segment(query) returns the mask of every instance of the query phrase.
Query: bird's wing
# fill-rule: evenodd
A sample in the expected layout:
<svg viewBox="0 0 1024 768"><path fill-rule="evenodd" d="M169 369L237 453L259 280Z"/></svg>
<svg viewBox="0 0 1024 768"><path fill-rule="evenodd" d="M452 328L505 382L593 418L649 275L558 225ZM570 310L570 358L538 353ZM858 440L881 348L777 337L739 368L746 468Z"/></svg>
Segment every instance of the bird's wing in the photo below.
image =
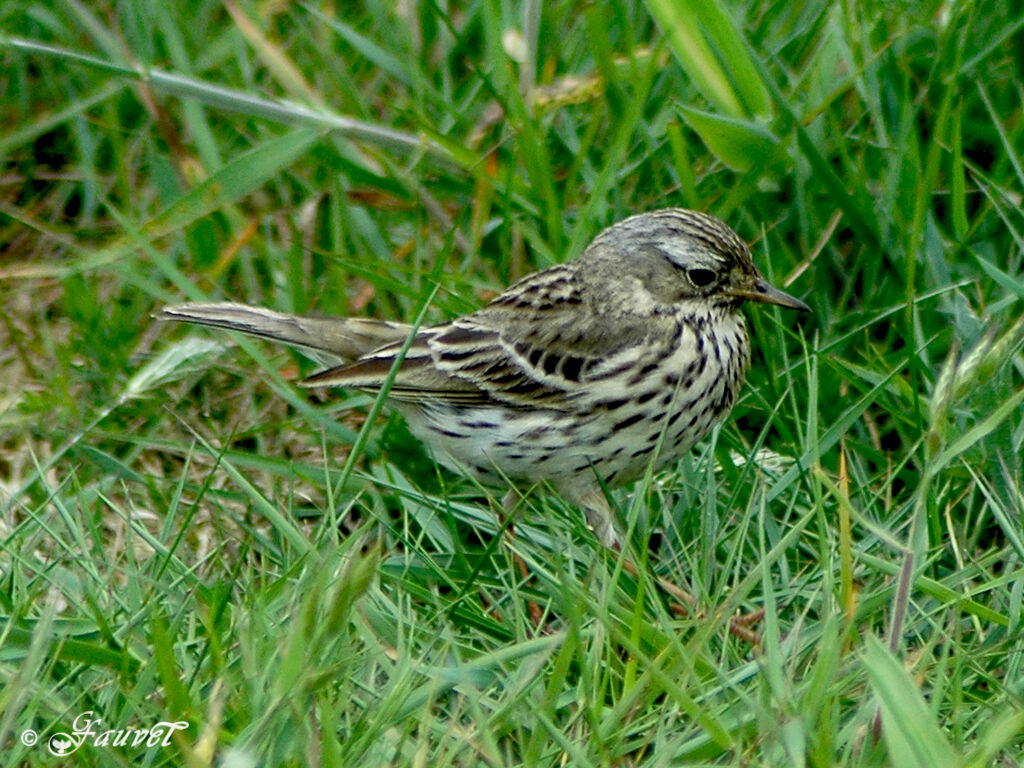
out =
<svg viewBox="0 0 1024 768"><path fill-rule="evenodd" d="M420 330L409 345L399 368L391 382L388 393L393 399L414 402L427 399L461 405L480 405L489 402L488 394L469 382L450 375L434 365L430 339L445 332L450 326L444 325ZM307 387L339 387L378 391L385 385L397 360L406 344L407 339L383 346L350 363L337 366L315 374L300 383Z"/></svg>
<svg viewBox="0 0 1024 768"><path fill-rule="evenodd" d="M402 401L433 400L468 406L496 404L569 410L603 397L612 400L621 397L622 371L641 370L659 360L677 332L675 319L619 313L613 323L604 323L585 302L574 273L566 267L556 267L524 278L481 310L447 324L420 330L409 346L404 359L391 384L389 395ZM306 380L307 386L341 386L375 390L384 384L405 341L381 347L353 363L327 370Z"/></svg>

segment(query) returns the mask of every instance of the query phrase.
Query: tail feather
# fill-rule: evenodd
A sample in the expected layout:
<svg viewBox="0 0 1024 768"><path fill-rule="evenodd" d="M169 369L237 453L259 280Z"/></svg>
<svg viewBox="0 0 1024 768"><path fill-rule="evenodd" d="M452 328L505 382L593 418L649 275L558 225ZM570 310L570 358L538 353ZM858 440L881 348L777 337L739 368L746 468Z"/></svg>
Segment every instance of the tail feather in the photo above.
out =
<svg viewBox="0 0 1024 768"><path fill-rule="evenodd" d="M403 341L411 331L412 326L384 321L356 318L296 316L261 308L231 303L185 303L166 307L156 316L162 320L172 320L227 329L331 355L344 361L351 361L385 345Z"/></svg>
<svg viewBox="0 0 1024 768"><path fill-rule="evenodd" d="M165 307L157 314L158 319L179 321L220 328L260 337L305 349L329 368L301 382L305 387L343 387L377 392L388 379L395 360L414 328L410 325L358 318L296 316L256 307L230 303L187 303ZM421 330L408 347L400 369L391 381L390 396L395 400L413 402L431 400L467 406L491 403L491 397L468 380L447 373L434 366L430 338L451 329L448 325Z"/></svg>

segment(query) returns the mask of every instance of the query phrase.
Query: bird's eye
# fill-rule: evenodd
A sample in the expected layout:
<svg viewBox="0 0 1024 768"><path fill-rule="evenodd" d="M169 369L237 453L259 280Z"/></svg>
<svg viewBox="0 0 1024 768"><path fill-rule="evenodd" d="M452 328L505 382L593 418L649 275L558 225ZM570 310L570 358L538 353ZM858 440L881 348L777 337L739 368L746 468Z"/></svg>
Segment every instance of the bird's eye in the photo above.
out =
<svg viewBox="0 0 1024 768"><path fill-rule="evenodd" d="M687 274L691 282L698 287L705 287L714 282L716 278L716 274L713 270L700 268L689 269Z"/></svg>

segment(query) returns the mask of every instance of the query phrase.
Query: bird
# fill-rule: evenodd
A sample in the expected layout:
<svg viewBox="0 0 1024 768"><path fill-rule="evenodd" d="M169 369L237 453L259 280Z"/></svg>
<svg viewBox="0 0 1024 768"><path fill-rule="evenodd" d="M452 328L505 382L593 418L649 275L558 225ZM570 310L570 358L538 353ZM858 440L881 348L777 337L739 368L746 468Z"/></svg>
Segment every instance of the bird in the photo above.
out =
<svg viewBox="0 0 1024 768"><path fill-rule="evenodd" d="M235 303L186 303L163 307L158 318L228 329L309 350L338 362L300 382L306 387L355 389L375 393L388 386L386 397L438 462L485 485L503 487L546 482L581 511L594 535L603 545L619 548L622 539L606 492L681 458L731 411L741 390L750 361L750 340L741 306L746 302L760 302L806 312L807 304L771 284L758 272L747 244L724 222L706 213L680 208L668 208L632 215L601 231L577 258L528 274L476 311L436 325L422 327L379 319L301 316Z"/></svg>

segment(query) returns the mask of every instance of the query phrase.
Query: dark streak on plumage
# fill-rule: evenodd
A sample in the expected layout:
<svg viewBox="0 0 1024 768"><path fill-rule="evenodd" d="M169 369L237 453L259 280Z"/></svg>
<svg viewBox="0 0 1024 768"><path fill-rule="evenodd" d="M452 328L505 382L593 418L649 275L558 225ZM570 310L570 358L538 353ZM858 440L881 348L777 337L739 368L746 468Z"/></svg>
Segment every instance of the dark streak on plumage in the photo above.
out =
<svg viewBox="0 0 1024 768"><path fill-rule="evenodd" d="M651 400L658 394L657 390L652 389L647 392L640 395L636 398L635 402L638 404L643 404Z"/></svg>
<svg viewBox="0 0 1024 768"><path fill-rule="evenodd" d="M628 417L612 425L612 430L615 432L625 429L647 417L648 415L641 411L635 413Z"/></svg>

